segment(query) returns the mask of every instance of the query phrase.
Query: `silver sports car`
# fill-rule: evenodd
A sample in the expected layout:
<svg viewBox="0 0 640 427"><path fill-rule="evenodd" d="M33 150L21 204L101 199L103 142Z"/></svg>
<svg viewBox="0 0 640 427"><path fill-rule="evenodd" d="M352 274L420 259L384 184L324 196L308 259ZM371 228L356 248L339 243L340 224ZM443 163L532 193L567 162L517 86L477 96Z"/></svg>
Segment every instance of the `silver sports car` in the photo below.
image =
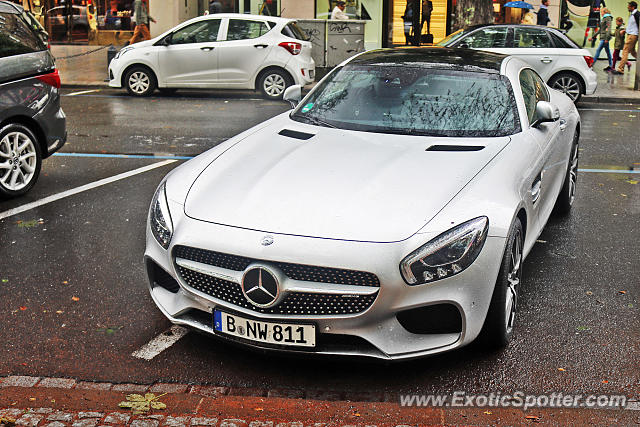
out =
<svg viewBox="0 0 640 427"><path fill-rule="evenodd" d="M285 98L296 107L234 137L175 169L163 180L153 198L149 215L145 259L151 295L162 312L173 322L250 346L282 351L365 356L384 359L412 358L462 347L480 336L491 346L505 346L511 337L521 284L522 264L552 212L567 214L573 202L577 175L580 117L568 96L549 88L527 64L513 57L462 49L426 48L370 51L351 58L331 72L300 102L300 86L288 88Z"/></svg>

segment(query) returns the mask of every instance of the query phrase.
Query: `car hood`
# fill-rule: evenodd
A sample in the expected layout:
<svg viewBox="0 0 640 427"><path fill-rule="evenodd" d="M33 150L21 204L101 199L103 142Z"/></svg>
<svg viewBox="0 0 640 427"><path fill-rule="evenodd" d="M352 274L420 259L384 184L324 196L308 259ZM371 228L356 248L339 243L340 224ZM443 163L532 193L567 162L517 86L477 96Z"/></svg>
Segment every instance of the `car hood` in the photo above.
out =
<svg viewBox="0 0 640 427"><path fill-rule="evenodd" d="M249 136L226 151L204 169L192 185L185 202L185 214L191 218L219 224L268 232L323 238L375 242L391 242L403 240L414 234L432 218L510 141L510 137L490 138L441 138L418 136L403 136L351 131L306 125L295 122L287 117L273 120L272 124ZM451 150L472 146L485 147L477 151L428 151L433 145L446 145ZM298 139L305 135L289 136L282 135L283 129L306 133L310 139Z"/></svg>

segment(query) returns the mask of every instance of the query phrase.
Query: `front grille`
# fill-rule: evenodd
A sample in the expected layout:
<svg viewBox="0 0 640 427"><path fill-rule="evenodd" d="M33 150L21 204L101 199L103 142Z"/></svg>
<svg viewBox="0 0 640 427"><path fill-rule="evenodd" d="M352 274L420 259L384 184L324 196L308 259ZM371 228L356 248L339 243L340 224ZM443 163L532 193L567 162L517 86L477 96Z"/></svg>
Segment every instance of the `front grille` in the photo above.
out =
<svg viewBox="0 0 640 427"><path fill-rule="evenodd" d="M377 276L371 273L359 271L307 265L260 260L234 255L227 254L195 248L177 245L174 249L174 255L177 257L207 264L226 269L237 271L244 271L251 263L258 262L268 262L276 266L290 279L303 281L336 284L379 287L380 285Z"/></svg>
<svg viewBox="0 0 640 427"><path fill-rule="evenodd" d="M268 314L293 315L340 315L361 313L370 307L378 294L367 295L347 296L327 293L315 294L295 292L288 294L282 302L275 307L261 308L254 306L246 300L239 284L209 276L177 265L177 271L186 284L194 289L218 299L235 305L261 313Z"/></svg>

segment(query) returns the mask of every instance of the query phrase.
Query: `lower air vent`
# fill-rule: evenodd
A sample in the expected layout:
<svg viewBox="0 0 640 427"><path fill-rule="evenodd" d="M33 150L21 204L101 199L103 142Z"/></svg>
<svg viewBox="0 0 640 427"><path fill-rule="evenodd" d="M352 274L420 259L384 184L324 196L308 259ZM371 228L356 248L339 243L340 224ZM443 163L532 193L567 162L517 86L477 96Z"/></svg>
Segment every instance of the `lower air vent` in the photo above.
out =
<svg viewBox="0 0 640 427"><path fill-rule="evenodd" d="M312 134L292 130L288 129L284 129L279 132L279 135L301 140L308 140L314 136L316 135Z"/></svg>
<svg viewBox="0 0 640 427"><path fill-rule="evenodd" d="M460 152L479 151L486 147L482 146L477 146L455 145L433 145L426 149L426 151L450 152Z"/></svg>
<svg viewBox="0 0 640 427"><path fill-rule="evenodd" d="M415 334L439 334L460 333L462 330L462 319L459 311L457 307L451 304L438 304L401 311L395 315L400 324L409 332Z"/></svg>
<svg viewBox="0 0 640 427"><path fill-rule="evenodd" d="M163 269L151 260L147 260L147 271L149 278L153 286L159 286L173 293L177 293L180 289L178 282Z"/></svg>

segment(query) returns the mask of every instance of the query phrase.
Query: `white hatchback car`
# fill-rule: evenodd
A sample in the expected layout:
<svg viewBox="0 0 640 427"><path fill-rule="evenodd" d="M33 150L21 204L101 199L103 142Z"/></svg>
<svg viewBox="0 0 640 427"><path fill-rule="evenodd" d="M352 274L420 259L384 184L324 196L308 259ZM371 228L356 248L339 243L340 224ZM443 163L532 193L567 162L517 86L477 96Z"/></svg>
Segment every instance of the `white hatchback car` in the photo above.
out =
<svg viewBox="0 0 640 427"><path fill-rule="evenodd" d="M259 89L267 98L280 99L287 87L293 85L304 85L315 81L315 63L311 56L312 45L294 20L272 17L241 14L216 14L198 17L185 22L153 39L122 48L109 65L109 86L118 88L125 87L132 96L147 96L157 88L163 91L172 91L179 88Z"/></svg>
<svg viewBox="0 0 640 427"><path fill-rule="evenodd" d="M560 30L549 27L526 25L511 25L485 25L475 26L453 33L438 43L439 46L477 49L514 56L528 63L550 87L562 91L576 103L583 94L592 95L597 87L597 79L596 74L591 68L595 61L588 50L580 48Z"/></svg>

